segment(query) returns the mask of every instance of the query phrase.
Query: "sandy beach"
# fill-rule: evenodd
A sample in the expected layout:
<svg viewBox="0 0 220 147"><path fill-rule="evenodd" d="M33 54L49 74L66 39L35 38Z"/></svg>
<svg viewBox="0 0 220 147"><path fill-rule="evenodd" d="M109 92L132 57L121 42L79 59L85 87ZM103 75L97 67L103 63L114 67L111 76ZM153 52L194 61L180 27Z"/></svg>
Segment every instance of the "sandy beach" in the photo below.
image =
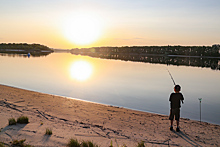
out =
<svg viewBox="0 0 220 147"><path fill-rule="evenodd" d="M125 145L128 147L135 147L139 141L144 141L146 146L220 146L220 126L218 125L181 118L180 123L181 131L179 132L169 130L170 123L167 116L127 109L89 102L57 96L35 92L3 85L0 85L0 142L7 144L14 140L26 139L25 143L36 146L66 146L70 138L75 138L79 140L87 140L92 141L101 147L106 147L110 146L111 141L115 147ZM29 119L29 124L24 124L8 125L8 118L17 118L20 116L27 116ZM52 129L52 135L45 135L46 128Z"/></svg>

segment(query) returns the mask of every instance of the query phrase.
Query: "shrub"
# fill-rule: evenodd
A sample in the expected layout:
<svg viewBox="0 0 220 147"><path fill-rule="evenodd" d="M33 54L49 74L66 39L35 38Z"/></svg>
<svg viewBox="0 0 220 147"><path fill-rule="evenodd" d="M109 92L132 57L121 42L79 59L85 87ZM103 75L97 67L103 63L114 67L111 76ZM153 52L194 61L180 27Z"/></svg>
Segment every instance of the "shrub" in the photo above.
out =
<svg viewBox="0 0 220 147"><path fill-rule="evenodd" d="M24 124L30 123L29 122L29 121L28 117L24 116L22 116L17 119L17 123Z"/></svg>
<svg viewBox="0 0 220 147"><path fill-rule="evenodd" d="M8 118L9 124L10 125L16 125L16 122L14 118L10 118L9 120Z"/></svg>
<svg viewBox="0 0 220 147"><path fill-rule="evenodd" d="M80 144L77 139L70 139L69 144L68 142L67 147L80 147Z"/></svg>
<svg viewBox="0 0 220 147"><path fill-rule="evenodd" d="M52 135L52 129L48 129L47 127L46 132L45 134L48 135Z"/></svg>

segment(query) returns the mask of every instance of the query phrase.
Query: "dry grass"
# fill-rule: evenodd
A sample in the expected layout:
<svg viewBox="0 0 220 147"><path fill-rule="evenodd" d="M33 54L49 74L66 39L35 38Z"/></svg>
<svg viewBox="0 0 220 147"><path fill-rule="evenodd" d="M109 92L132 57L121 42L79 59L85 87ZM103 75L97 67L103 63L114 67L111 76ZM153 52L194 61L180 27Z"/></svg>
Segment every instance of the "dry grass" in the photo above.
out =
<svg viewBox="0 0 220 147"><path fill-rule="evenodd" d="M46 133L44 134L48 135L52 135L52 129L47 128L46 131Z"/></svg>
<svg viewBox="0 0 220 147"><path fill-rule="evenodd" d="M16 125L16 122L14 118L10 118L9 120L8 118L9 124L10 125Z"/></svg>

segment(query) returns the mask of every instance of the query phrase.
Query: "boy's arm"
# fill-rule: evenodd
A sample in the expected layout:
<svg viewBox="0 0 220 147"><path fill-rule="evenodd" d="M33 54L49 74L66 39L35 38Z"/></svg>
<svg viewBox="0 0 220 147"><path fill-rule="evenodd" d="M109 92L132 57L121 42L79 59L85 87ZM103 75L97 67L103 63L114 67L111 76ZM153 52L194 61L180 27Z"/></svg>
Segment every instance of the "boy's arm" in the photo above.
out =
<svg viewBox="0 0 220 147"><path fill-rule="evenodd" d="M184 104L184 100L183 102L184 98L182 94L182 101L181 99L182 103L183 104Z"/></svg>
<svg viewBox="0 0 220 147"><path fill-rule="evenodd" d="M181 99L182 103L183 105L184 103L183 99L182 101Z"/></svg>

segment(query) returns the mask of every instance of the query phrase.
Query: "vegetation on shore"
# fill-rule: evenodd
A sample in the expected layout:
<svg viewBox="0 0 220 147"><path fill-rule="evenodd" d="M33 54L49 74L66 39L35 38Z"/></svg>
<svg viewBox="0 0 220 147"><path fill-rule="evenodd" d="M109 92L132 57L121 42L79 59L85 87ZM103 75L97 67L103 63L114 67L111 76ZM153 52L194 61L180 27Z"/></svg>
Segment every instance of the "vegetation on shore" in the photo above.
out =
<svg viewBox="0 0 220 147"><path fill-rule="evenodd" d="M128 47L130 46L118 47L96 47L92 48L72 49L71 51L72 53L85 54L100 53L104 55L109 54L107 55L118 54L146 54L165 55L176 55L195 56L205 56L220 57L220 45L206 46L179 46L181 45L175 46L171 46L167 45L169 46L134 46Z"/></svg>
<svg viewBox="0 0 220 147"><path fill-rule="evenodd" d="M94 143L90 141L82 141L80 142L76 139L71 138L68 143L67 146L68 147L100 147ZM145 147L144 142L145 141L141 141L140 143L139 141L136 147ZM111 140L110 145L109 147L113 147L113 143ZM120 147L126 147L128 146L124 144ZM116 140L115 139L117 146L118 147L119 147L119 146Z"/></svg>
<svg viewBox="0 0 220 147"><path fill-rule="evenodd" d="M211 67L211 69L216 70L220 70L219 62L218 61L220 58L220 45L215 45L211 46L158 46L128 47L100 47L92 48L76 49L72 49L71 52L73 54L77 54L89 56L99 58L110 59L114 59L126 61L142 62L151 63L155 63L171 65L183 65L187 66L206 67Z"/></svg>
<svg viewBox="0 0 220 147"><path fill-rule="evenodd" d="M52 135L52 129L46 128L45 136L46 135Z"/></svg>
<svg viewBox="0 0 220 147"><path fill-rule="evenodd" d="M21 140L13 140L13 143L12 141L11 146L20 147L34 147L28 144L24 144L24 142L27 140L25 139Z"/></svg>
<svg viewBox="0 0 220 147"><path fill-rule="evenodd" d="M33 56L40 56L44 55L44 56L49 54L55 51L53 51L53 50L46 46L38 44L34 44L20 43L1 43L0 46L0 53L15 54L26 54L30 53Z"/></svg>
<svg viewBox="0 0 220 147"><path fill-rule="evenodd" d="M81 143L76 139L72 139L74 138L70 139L70 140L67 145L67 147L97 147L99 146L94 143L90 141L82 141Z"/></svg>
<svg viewBox="0 0 220 147"><path fill-rule="evenodd" d="M29 122L29 121L28 117L24 116L20 116L22 117L17 118L17 123L24 124L30 123Z"/></svg>
<svg viewBox="0 0 220 147"><path fill-rule="evenodd" d="M28 124L29 122L29 118L25 116L20 116L22 117L18 117L16 122L15 118L12 118L8 119L9 125L16 125L16 123L24 124Z"/></svg>
<svg viewBox="0 0 220 147"><path fill-rule="evenodd" d="M0 50L12 49L16 50L20 50L31 51L29 52L34 51L51 51L53 50L48 47L44 45L39 44L35 44L19 43L1 43L0 46Z"/></svg>
<svg viewBox="0 0 220 147"><path fill-rule="evenodd" d="M16 120L14 118L10 118L9 120L8 118L9 124L10 125L16 125Z"/></svg>

